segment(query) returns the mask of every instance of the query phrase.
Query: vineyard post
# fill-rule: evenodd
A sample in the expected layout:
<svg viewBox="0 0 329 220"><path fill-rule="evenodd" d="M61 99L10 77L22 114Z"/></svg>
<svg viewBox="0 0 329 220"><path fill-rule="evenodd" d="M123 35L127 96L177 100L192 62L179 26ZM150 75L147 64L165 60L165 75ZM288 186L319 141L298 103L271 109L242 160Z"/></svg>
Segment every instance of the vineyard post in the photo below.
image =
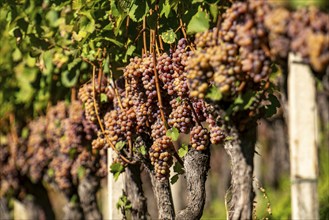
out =
<svg viewBox="0 0 329 220"><path fill-rule="evenodd" d="M288 94L289 118L289 136L291 172L290 174L291 184L292 219L319 219L317 188L318 172L317 144L316 139L317 124L316 105L316 93L315 82L310 68L307 64L303 63L300 57L291 53L289 57Z"/></svg>
<svg viewBox="0 0 329 220"><path fill-rule="evenodd" d="M108 166L107 164L108 169L108 176L107 174L108 182L108 211L109 215L108 218L111 219L123 219L123 216L119 209L117 209L116 205L122 195L122 192L124 188L124 175L120 175L118 179L116 180L115 180L113 175L109 172L110 171L110 167L112 163L113 159L113 155L114 153L112 149L108 147L107 152L107 156L108 156L107 160Z"/></svg>

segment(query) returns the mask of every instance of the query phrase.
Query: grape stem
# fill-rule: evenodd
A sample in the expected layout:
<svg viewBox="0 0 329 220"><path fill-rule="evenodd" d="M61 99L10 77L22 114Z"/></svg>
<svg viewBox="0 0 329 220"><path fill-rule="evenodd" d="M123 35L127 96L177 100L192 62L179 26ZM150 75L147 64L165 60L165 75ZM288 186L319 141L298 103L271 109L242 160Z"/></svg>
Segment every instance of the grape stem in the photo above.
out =
<svg viewBox="0 0 329 220"><path fill-rule="evenodd" d="M129 16L127 16L126 25L126 34L125 32L126 36L127 38L128 36L128 31L130 20Z"/></svg>
<svg viewBox="0 0 329 220"><path fill-rule="evenodd" d="M12 165L14 165L16 161L18 138L16 127L15 119L15 115L12 113L10 113L9 116L10 127L12 139L13 143L10 148L10 150L13 156L11 161Z"/></svg>
<svg viewBox="0 0 329 220"><path fill-rule="evenodd" d="M186 100L190 107L194 116L195 120L198 125L199 126L203 127L202 124L201 124L199 119L193 106L190 100L188 99L186 99Z"/></svg>
<svg viewBox="0 0 329 220"><path fill-rule="evenodd" d="M156 68L157 64L155 49L156 45L157 33L157 25L155 28L155 30L153 30L153 35L151 39L152 46L153 50L152 49L153 57L153 69L155 77L156 91L158 99L159 107L162 121L164 125L166 132L168 129L168 127L163 109L163 105L162 100L158 73ZM179 156L175 147L173 147L174 153L174 155L178 162L183 166L184 166L184 164L182 160ZM155 10L156 16L158 11L158 4L156 4L155 9ZM158 23L158 16L157 16L156 17L156 24Z"/></svg>
<svg viewBox="0 0 329 220"><path fill-rule="evenodd" d="M159 40L159 43L161 52L165 51L164 50L162 39L160 35L158 36Z"/></svg>
<svg viewBox="0 0 329 220"><path fill-rule="evenodd" d="M113 77L113 74L111 70L110 71L110 76L112 81L114 85L114 87L115 95L118 101L120 109L123 111L124 111L124 109L122 105L121 98L118 93ZM133 156L133 146L131 140L128 140L129 150L129 157L132 158ZM127 79L125 79L126 89L128 85ZM126 91L126 99L128 95L127 93L127 89Z"/></svg>
<svg viewBox="0 0 329 220"><path fill-rule="evenodd" d="M156 90L158 99L159 107L162 121L163 121L164 126L166 130L168 130L168 126L166 121L163 109L163 106L161 94L159 82L159 79L158 74L156 68L157 63L156 58L155 50L155 46L153 43L153 69L155 77ZM154 38L153 41L155 41Z"/></svg>
<svg viewBox="0 0 329 220"><path fill-rule="evenodd" d="M103 134L106 138L107 141L110 145L113 150L126 162L130 164L134 164L134 162L129 160L125 157L122 155L120 153L115 147L111 141L108 136L105 132L103 125L99 116L99 113L96 105L95 94L95 78L96 66L88 60L88 63L91 63L93 67L93 74L92 78L93 90L93 103L96 115L98 122L99 125Z"/></svg>
<svg viewBox="0 0 329 220"><path fill-rule="evenodd" d="M101 60L99 64L98 79L98 84L99 86L98 89L99 94L101 90L101 85L103 74L103 72L101 66L102 61Z"/></svg>
<svg viewBox="0 0 329 220"><path fill-rule="evenodd" d="M114 91L116 97L118 101L119 106L122 110L123 108L121 100L121 97L119 95L115 82L113 76L112 70L110 68L110 77L113 84L113 86L110 84L112 87Z"/></svg>
<svg viewBox="0 0 329 220"><path fill-rule="evenodd" d="M146 30L145 32L146 28L146 17L144 17L143 20L143 44L145 55L147 55L147 45L146 34Z"/></svg>
<svg viewBox="0 0 329 220"><path fill-rule="evenodd" d="M71 102L75 101L76 99L76 89L77 88L73 87L71 89Z"/></svg>
<svg viewBox="0 0 329 220"><path fill-rule="evenodd" d="M180 23L180 28L182 31L183 35L186 41L187 39L187 35L186 34L184 25L182 19L181 18L179 19Z"/></svg>

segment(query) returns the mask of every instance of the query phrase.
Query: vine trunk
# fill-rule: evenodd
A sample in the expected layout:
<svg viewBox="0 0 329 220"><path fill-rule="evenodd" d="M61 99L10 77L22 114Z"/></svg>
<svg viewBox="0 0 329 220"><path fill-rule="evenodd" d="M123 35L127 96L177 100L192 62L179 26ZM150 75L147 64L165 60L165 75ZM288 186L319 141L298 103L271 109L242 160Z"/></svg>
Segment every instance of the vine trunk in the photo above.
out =
<svg viewBox="0 0 329 220"><path fill-rule="evenodd" d="M224 147L229 156L231 160L231 172L232 176L231 185L231 198L228 204L228 215L229 219L235 220L242 219L252 219L253 209L253 204L255 196L255 193L253 189L253 172L254 168L253 159L255 150L256 136L256 122L253 121L247 125L245 130L241 131L240 132L236 125L231 127L229 136L231 140L225 142Z"/></svg>

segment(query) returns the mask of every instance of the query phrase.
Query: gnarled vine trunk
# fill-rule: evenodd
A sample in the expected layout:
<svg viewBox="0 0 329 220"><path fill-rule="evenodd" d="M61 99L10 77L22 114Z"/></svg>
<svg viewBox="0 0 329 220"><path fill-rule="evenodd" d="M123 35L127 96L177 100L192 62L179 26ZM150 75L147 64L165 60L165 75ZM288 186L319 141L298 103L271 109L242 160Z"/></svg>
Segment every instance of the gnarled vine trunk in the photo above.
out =
<svg viewBox="0 0 329 220"><path fill-rule="evenodd" d="M147 219L148 212L147 211L147 204L142 187L142 182L140 174L141 172L140 168L140 164L134 165L132 164L127 167L125 172L126 178L126 191L128 199L131 203L132 206L131 215L132 220L143 220Z"/></svg>
<svg viewBox="0 0 329 220"><path fill-rule="evenodd" d="M253 160L255 148L256 138L256 124L257 123L253 122L248 125L244 131L239 131L236 127L232 127L229 134L230 140L224 143L224 147L231 159L231 172L232 176L231 185L231 199L228 205L228 215L229 219L235 220L240 219L252 219L253 209L253 203L255 195L253 188L253 173L254 167Z"/></svg>
<svg viewBox="0 0 329 220"><path fill-rule="evenodd" d="M84 219L83 214L83 212L81 208L78 203L74 203L70 202L66 204L63 209L64 213L64 215L63 219L66 220L73 220L71 219L78 220L82 220Z"/></svg>
<svg viewBox="0 0 329 220"><path fill-rule="evenodd" d="M96 195L97 191L99 188L100 181L97 177L89 175L88 175L83 178L79 184L78 189L78 193L80 200L80 204L83 210L85 220L86 219L94 219L101 220L102 216L100 211L97 205L97 200Z"/></svg>
<svg viewBox="0 0 329 220"><path fill-rule="evenodd" d="M159 179L151 172L149 172L153 188L154 196L155 194L158 210L158 219L165 220L170 220L175 219L175 214L173 201L171 191L170 183L168 179Z"/></svg>
<svg viewBox="0 0 329 220"><path fill-rule="evenodd" d="M189 151L186 155L184 159L184 167L186 171L187 189L188 193L187 198L188 204L186 208L179 212L175 219L183 220L188 219L192 220L196 219L200 219L202 215L204 207L206 195L205 185L207 178L208 171L210 167L210 153L209 148L205 151L198 151L193 149Z"/></svg>

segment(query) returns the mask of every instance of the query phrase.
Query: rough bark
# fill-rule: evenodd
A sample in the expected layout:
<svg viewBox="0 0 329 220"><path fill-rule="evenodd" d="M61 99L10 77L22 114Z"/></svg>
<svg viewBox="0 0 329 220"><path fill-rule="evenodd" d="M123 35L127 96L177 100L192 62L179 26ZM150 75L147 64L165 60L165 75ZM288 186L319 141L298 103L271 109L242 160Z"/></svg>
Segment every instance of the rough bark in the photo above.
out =
<svg viewBox="0 0 329 220"><path fill-rule="evenodd" d="M83 210L85 220L86 219L94 219L101 220L102 216L100 211L97 205L97 200L96 195L97 191L99 188L99 181L100 181L97 177L89 175L86 175L81 181L79 184L78 189L78 193L80 201L80 204Z"/></svg>
<svg viewBox="0 0 329 220"><path fill-rule="evenodd" d="M184 167L186 171L187 188L188 192L187 197L187 202L188 204L186 208L179 212L175 219L183 220L188 219L192 220L201 218L203 211L205 202L206 194L205 186L207 178L208 171L210 167L210 153L209 149L205 152L192 149L186 155L184 161Z"/></svg>
<svg viewBox="0 0 329 220"><path fill-rule="evenodd" d="M128 199L131 203L132 207L131 212L131 216L132 220L143 220L147 219L148 212L147 211L147 205L146 198L144 194L142 186L142 182L140 174L141 173L140 169L140 165L128 165L125 172L126 178L126 191Z"/></svg>
<svg viewBox="0 0 329 220"><path fill-rule="evenodd" d="M175 214L173 201L171 191L170 183L168 179L158 179L153 172L150 172L150 174L152 185L153 191L155 195L158 209L158 219L165 220L170 219L175 219Z"/></svg>
<svg viewBox="0 0 329 220"><path fill-rule="evenodd" d="M5 220L9 220L10 218L10 211L8 207L8 202L6 198L0 198L0 215L1 219Z"/></svg>
<svg viewBox="0 0 329 220"><path fill-rule="evenodd" d="M250 123L243 132L238 130L234 127L231 128L229 136L230 136L232 140L225 142L224 147L231 159L232 178L231 183L231 199L228 205L229 219L235 220L240 219L252 219L253 208L253 204L255 193L253 189L253 171L254 167L253 160L255 148L256 138L256 123Z"/></svg>
<svg viewBox="0 0 329 220"><path fill-rule="evenodd" d="M66 220L73 220L71 219L78 220L83 220L83 212L81 208L77 203L73 203L69 202L69 203L65 205L63 209L64 215L63 219Z"/></svg>

